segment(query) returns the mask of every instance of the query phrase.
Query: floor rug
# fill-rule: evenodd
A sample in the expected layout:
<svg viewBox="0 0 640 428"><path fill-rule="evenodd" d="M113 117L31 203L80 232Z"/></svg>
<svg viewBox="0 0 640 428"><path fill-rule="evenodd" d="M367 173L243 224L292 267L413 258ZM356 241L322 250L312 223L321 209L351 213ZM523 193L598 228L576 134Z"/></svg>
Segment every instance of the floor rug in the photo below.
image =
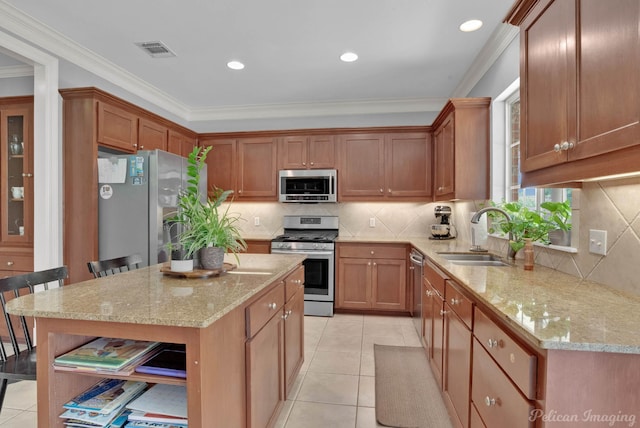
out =
<svg viewBox="0 0 640 428"><path fill-rule="evenodd" d="M420 347L390 346L374 344L375 370L375 389L376 419L381 425L399 428L444 428L452 426L438 386L430 369L424 349Z"/></svg>

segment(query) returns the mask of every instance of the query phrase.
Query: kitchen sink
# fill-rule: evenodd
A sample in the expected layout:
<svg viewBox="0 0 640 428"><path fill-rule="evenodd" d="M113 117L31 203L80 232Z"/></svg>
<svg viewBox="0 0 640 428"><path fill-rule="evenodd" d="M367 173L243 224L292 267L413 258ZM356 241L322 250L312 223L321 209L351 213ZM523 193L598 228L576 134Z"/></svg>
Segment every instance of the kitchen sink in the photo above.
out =
<svg viewBox="0 0 640 428"><path fill-rule="evenodd" d="M438 255L445 259L451 261L453 264L475 266L511 266L511 264L507 263L500 257L493 254L485 253L474 253L452 252L439 252Z"/></svg>

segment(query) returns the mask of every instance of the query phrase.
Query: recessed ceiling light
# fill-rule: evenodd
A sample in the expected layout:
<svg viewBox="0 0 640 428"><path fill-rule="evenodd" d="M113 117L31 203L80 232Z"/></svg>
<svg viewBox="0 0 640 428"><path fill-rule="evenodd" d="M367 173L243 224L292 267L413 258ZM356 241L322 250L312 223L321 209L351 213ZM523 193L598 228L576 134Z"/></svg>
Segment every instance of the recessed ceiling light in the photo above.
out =
<svg viewBox="0 0 640 428"><path fill-rule="evenodd" d="M227 67L234 70L241 70L245 67L244 64L238 61L231 61L227 63Z"/></svg>
<svg viewBox="0 0 640 428"><path fill-rule="evenodd" d="M352 52L344 52L340 57L340 59L344 62L353 62L357 60L358 59L358 55Z"/></svg>
<svg viewBox="0 0 640 428"><path fill-rule="evenodd" d="M459 29L464 32L470 32L475 31L482 27L483 23L481 20L477 20L473 19L474 20L469 20L465 22L460 25Z"/></svg>

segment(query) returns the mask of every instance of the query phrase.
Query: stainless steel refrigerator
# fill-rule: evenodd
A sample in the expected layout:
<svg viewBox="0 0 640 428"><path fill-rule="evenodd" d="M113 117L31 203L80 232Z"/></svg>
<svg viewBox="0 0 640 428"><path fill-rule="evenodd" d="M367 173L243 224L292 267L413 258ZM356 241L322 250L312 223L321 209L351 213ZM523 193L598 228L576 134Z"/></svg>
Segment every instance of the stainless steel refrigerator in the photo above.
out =
<svg viewBox="0 0 640 428"><path fill-rule="evenodd" d="M99 152L98 158L99 182L98 212L99 218L99 259L103 260L138 253L142 256L144 266L160 263L170 259L166 245L172 238L175 243L177 228L171 224L170 218L176 215L179 192L187 186L187 159L177 155L158 150L153 151L141 151L136 154L128 155ZM207 195L206 165L201 174L200 190L204 199Z"/></svg>

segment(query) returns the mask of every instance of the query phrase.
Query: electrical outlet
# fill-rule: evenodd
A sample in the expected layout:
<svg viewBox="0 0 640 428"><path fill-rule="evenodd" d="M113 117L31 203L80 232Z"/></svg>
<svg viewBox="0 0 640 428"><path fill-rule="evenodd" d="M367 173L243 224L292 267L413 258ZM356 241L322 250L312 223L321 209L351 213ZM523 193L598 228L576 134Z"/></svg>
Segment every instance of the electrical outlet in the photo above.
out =
<svg viewBox="0 0 640 428"><path fill-rule="evenodd" d="M607 243L607 231L603 230L589 230L589 252L595 254L606 255Z"/></svg>
<svg viewBox="0 0 640 428"><path fill-rule="evenodd" d="M254 226L259 226L260 224L260 217L256 216L255 218L254 216Z"/></svg>
<svg viewBox="0 0 640 428"><path fill-rule="evenodd" d="M373 228L376 227L376 219L375 217L371 217L369 220L369 227Z"/></svg>

